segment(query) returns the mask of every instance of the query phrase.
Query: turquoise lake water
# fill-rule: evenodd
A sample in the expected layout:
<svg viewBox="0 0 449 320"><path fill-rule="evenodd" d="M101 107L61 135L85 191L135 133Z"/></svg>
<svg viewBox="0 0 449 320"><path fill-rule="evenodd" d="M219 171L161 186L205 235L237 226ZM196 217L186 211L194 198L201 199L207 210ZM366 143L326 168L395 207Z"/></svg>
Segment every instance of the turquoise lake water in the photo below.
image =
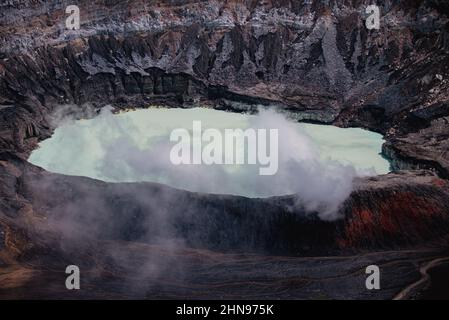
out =
<svg viewBox="0 0 449 320"><path fill-rule="evenodd" d="M85 176L109 182L127 182L150 181L162 183L178 188L201 192L232 194L256 197L297 193L302 193L312 199L313 193L326 192L332 197L336 188L344 188L344 192L333 196L342 198L351 187L351 181L356 176L383 174L389 172L389 163L380 154L383 138L379 134L356 128L344 129L332 126L296 123L273 111L265 111L258 115L239 114L203 108L182 109L150 108L117 114L113 114L106 108L95 118L87 120L66 121L57 128L52 137L40 143L40 147L31 153L29 161L52 172L70 175ZM201 121L203 129L210 128L223 129L270 128L279 129L279 147L278 172L273 176L259 176L259 165L173 165L170 161L169 155L174 143L168 140L173 129L184 128L191 131L193 121Z"/></svg>

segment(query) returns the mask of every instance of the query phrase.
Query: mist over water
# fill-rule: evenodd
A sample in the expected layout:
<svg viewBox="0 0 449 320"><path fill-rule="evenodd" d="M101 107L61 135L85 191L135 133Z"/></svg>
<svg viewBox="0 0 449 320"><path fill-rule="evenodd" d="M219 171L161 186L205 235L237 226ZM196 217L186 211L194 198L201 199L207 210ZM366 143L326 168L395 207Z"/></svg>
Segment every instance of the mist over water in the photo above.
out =
<svg viewBox="0 0 449 320"><path fill-rule="evenodd" d="M381 135L360 129L342 129L337 127L296 123L273 111L262 111L257 115L246 115L201 108L187 109L174 109L154 108L123 113L114 115L107 107L96 118L88 120L66 121L60 124L51 138L40 143L40 147L31 154L29 161L50 171L70 175L85 176L109 182L133 182L148 181L162 183L177 188L198 192L241 195L251 197L263 197L292 194L297 194L303 206L312 211L318 210L323 218L332 218L339 206L351 193L354 176L388 173L390 164L379 155L383 141ZM208 128L227 129L265 128L279 130L279 170L274 176L259 176L259 165L173 165L170 160L170 151L175 143L169 140L171 131L176 128L192 129L192 121L202 121L203 130Z"/></svg>

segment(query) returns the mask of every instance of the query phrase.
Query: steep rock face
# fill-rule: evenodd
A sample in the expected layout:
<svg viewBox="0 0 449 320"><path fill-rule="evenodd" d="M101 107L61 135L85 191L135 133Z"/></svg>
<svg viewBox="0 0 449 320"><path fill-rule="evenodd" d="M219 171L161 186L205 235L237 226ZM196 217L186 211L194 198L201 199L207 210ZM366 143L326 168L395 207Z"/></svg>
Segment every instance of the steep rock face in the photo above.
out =
<svg viewBox="0 0 449 320"><path fill-rule="evenodd" d="M9 106L24 107L32 114L59 104L75 103L80 105L86 103L144 106L153 103L184 105L210 104L224 109L247 110L258 104L276 106L298 119L332 123L343 126L360 126L384 133L392 144L387 144L384 152L393 158L398 169L417 168L436 168L438 173L447 176L447 130L448 104L449 28L446 5L441 1L384 1L381 7L381 29L369 31L365 26L365 8L371 1L303 1L184 1L147 3L139 1L77 2L81 10L81 29L76 31L65 30L65 1L8 1L2 4L0 39L1 44L0 77L0 102L5 109ZM44 126L37 115L38 123L30 124L31 134ZM429 134L442 137L426 144Z"/></svg>

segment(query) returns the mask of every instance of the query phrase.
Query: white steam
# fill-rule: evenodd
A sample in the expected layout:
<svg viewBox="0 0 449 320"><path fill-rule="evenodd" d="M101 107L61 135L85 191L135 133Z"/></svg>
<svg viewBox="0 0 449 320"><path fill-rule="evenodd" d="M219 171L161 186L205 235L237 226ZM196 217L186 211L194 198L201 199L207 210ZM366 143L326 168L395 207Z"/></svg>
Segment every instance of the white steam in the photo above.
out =
<svg viewBox="0 0 449 320"><path fill-rule="evenodd" d="M352 182L355 176L368 173L366 170L356 170L353 165L345 164L323 157L322 150L300 125L288 120L282 115L271 110L262 111L256 116L249 116L204 109L159 109L141 110L113 116L110 108L104 108L99 116L91 120L83 120L69 123L65 122L57 129L53 137L41 143L41 148L31 154L30 162L41 166L50 171L72 175L81 175L111 182L125 182L148 181L159 182L178 188L198 192L241 195L252 197L263 197L296 194L302 205L309 211L319 212L321 218L328 220L336 219L339 206L352 192ZM229 128L279 129L279 168L277 174L270 176L259 176L259 165L173 165L169 159L170 151L173 145L169 140L170 131L175 128L184 127L190 130L193 120L201 120L203 124L220 129Z"/></svg>

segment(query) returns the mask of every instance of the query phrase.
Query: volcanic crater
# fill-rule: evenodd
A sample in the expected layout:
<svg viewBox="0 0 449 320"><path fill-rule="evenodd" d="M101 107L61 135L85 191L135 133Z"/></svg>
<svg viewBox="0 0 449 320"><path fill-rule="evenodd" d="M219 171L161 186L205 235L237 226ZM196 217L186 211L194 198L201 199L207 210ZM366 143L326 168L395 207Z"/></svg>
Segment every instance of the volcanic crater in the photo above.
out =
<svg viewBox="0 0 449 320"><path fill-rule="evenodd" d="M369 298L380 299L425 297L430 284L426 266L444 265L448 261L449 203L449 80L449 6L443 1L383 1L381 30L366 30L362 12L371 1L193 1L73 1L82 8L81 30L65 30L65 7L60 1L14 0L0 3L0 298L189 298L269 298L302 299ZM57 113L80 118L93 118L106 104L120 110L158 105L187 108L202 106L233 112L253 112L261 106L271 106L296 120L345 127L360 127L383 134L386 140L381 150L393 166L390 174L354 179L355 188L339 209L340 220L320 220L320 212L306 213L294 195L260 198L190 192L151 182L109 183L89 178L51 173L26 161L33 150L56 130L52 118ZM66 265L78 265L83 272L83 286L89 290L69 291L64 286ZM365 286L365 267L373 264L381 266L383 289L368 292Z"/></svg>

